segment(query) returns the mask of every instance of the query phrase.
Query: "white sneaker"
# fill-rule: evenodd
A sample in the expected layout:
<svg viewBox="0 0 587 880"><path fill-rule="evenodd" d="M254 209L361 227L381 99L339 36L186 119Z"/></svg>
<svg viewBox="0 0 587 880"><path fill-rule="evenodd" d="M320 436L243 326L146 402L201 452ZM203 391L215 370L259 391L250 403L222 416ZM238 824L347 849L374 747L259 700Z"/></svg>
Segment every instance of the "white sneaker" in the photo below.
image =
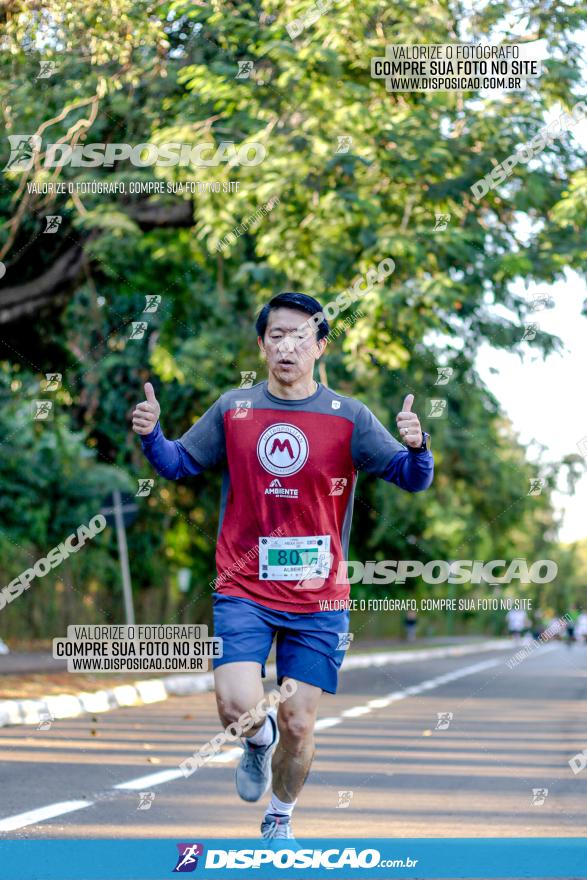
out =
<svg viewBox="0 0 587 880"><path fill-rule="evenodd" d="M268 789L271 781L271 758L279 738L277 723L274 710L268 710L267 716L272 724L274 732L273 742L266 746L253 746L245 738L243 743L244 751L236 770L235 776L237 792L243 800L250 802L258 801Z"/></svg>
<svg viewBox="0 0 587 880"><path fill-rule="evenodd" d="M277 850L285 848L295 850L301 849L300 845L295 840L291 826L291 818L288 816L284 816L272 814L267 814L264 818L261 824L261 839L268 842L269 849ZM286 840L290 842L284 846L280 842Z"/></svg>

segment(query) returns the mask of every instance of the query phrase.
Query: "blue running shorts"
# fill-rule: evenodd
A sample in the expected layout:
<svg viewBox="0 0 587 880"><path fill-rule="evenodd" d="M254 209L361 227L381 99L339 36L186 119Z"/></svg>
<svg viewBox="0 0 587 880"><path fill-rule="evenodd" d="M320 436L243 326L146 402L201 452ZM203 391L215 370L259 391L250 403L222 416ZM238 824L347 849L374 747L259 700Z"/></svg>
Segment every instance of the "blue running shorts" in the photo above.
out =
<svg viewBox="0 0 587 880"><path fill-rule="evenodd" d="M275 610L247 599L215 593L213 606L214 636L223 638L223 656L213 660L213 669L231 662L254 661L260 663L265 678L265 664L275 637L276 649L277 681L280 686L284 676L316 686L329 693L336 693L339 670L346 650L338 648L340 637L348 632L349 610L326 611L311 613L294 613Z"/></svg>

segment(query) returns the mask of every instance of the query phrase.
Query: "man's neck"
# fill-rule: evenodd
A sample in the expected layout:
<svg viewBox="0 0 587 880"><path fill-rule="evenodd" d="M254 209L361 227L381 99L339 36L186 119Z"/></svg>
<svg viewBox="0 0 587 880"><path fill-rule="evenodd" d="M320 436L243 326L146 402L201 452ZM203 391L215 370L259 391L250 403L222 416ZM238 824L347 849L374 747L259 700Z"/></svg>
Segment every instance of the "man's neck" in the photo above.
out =
<svg viewBox="0 0 587 880"><path fill-rule="evenodd" d="M268 377L268 382L267 387L269 392L275 396L284 399L294 400L299 399L304 399L311 396L317 390L318 386L312 377L304 377L293 383L284 384L270 374Z"/></svg>

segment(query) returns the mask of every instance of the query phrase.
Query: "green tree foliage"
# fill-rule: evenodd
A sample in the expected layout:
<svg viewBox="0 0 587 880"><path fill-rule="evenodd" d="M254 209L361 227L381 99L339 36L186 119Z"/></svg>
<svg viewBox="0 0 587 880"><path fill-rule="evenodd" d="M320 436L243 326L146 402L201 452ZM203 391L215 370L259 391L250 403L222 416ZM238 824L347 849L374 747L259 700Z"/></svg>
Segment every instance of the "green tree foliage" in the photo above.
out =
<svg viewBox="0 0 587 880"><path fill-rule="evenodd" d="M394 258L395 272L361 299L362 317L330 344L321 375L330 385L364 400L390 428L407 390L416 394L416 409L433 437L438 472L433 489L416 498L363 478L358 489L353 558L501 558L558 552L550 496L563 465L531 466L498 404L474 371L482 343L520 353L556 351L560 342L544 333L524 343L524 324L532 318L519 281L553 283L570 267L585 271L585 174L576 144L565 134L476 203L469 187L539 131L547 113L572 108L581 94L579 52L573 36L585 23L585 9L532 2L476 5L471 19L460 3L336 3L292 40L285 26L314 7L311 2L153 2L49 2L4 3L0 86L5 134L39 134L45 144L209 142L261 143L267 154L260 165L178 166L42 167L43 150L28 173L6 169L0 197L0 258L8 269L0 285L7 439L0 448L0 468L6 489L0 522L7 548L1 568L5 581L25 564L21 553L38 553L99 505L98 489L150 475L128 421L146 378L156 383L167 435L178 436L225 390L239 384L241 370L261 370L252 327L256 309L279 289L302 289L327 301L386 257ZM141 613L148 617L207 617L217 521L218 474L177 485L158 481L129 534L135 588ZM384 54L386 44L515 40L541 40L548 60L541 78L522 92L480 97L474 93L391 94L370 73L370 58ZM121 615L111 533L102 546L84 554L101 589L103 615ZM56 420L41 427L24 418L42 375L51 369L65 375ZM126 195L30 193L28 183L126 182ZM130 182L155 180L177 187L173 195L129 195ZM237 181L239 191L192 193L188 184ZM176 572L183 565L192 568L192 590L186 601L177 593ZM446 418L426 418L430 398L447 399ZM43 235L46 214L63 216L58 235ZM144 339L129 339L131 323L147 319ZM144 316L145 295L162 296L157 312ZM540 496L527 495L531 478L546 478ZM454 370L449 385L437 386L439 366ZM41 61L57 65L52 77L37 79ZM451 214L446 230L434 231L436 213ZM249 218L274 197L279 200L265 217ZM239 76L239 62L253 62L247 76Z"/></svg>

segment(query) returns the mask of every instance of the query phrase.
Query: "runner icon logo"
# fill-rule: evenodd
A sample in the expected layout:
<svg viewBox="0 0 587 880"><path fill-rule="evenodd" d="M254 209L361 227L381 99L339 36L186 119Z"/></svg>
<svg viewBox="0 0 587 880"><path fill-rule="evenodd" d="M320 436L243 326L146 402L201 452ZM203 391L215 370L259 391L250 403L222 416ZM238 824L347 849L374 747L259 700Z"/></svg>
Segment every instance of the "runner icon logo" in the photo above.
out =
<svg viewBox="0 0 587 880"><path fill-rule="evenodd" d="M260 463L267 472L279 476L287 476L299 472L307 461L309 449L307 439L304 433L291 424L281 423L270 426L262 433L257 444L257 455Z"/></svg>
<svg viewBox="0 0 587 880"><path fill-rule="evenodd" d="M330 478L331 482L331 490L329 494L331 496L339 496L343 494L348 482L347 478L341 477L337 477L335 478Z"/></svg>
<svg viewBox="0 0 587 880"><path fill-rule="evenodd" d="M337 808L347 808L350 806L354 791L350 790L339 790L338 793L338 803Z"/></svg>
<svg viewBox="0 0 587 880"><path fill-rule="evenodd" d="M197 866L199 856L203 855L204 846L199 843L178 843L177 846L179 853L177 863L172 872L193 872Z"/></svg>
<svg viewBox="0 0 587 880"><path fill-rule="evenodd" d="M441 712L437 714L438 720L435 730L444 730L449 729L452 720L454 716L452 712Z"/></svg>

